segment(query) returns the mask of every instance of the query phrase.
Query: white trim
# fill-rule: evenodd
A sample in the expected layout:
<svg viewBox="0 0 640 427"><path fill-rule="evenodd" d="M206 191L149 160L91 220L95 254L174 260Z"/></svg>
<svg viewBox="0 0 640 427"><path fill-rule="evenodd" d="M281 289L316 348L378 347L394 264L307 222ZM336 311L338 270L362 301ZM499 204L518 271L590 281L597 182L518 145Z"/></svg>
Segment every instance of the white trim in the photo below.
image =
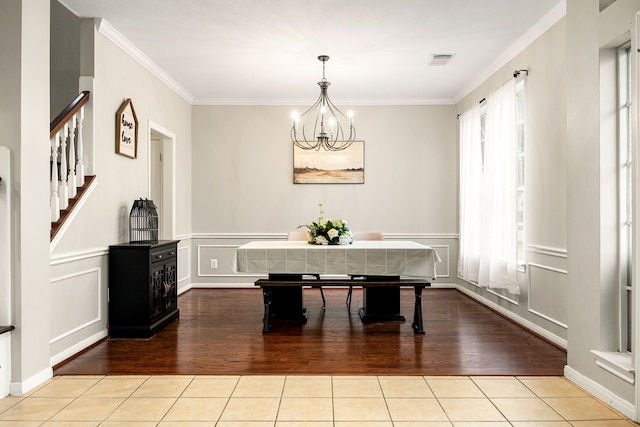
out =
<svg viewBox="0 0 640 427"><path fill-rule="evenodd" d="M534 253L556 257L561 258L567 258L567 249L551 247L546 246L529 244L526 248L526 252Z"/></svg>
<svg viewBox="0 0 640 427"><path fill-rule="evenodd" d="M182 282L191 278L190 271L191 264L190 255L191 251L190 250L190 246L183 246L177 248L178 252L178 259L182 258L181 257L180 254L182 250L186 251L186 255L183 256L185 256L187 260L186 265L188 266L186 275L182 277L178 277L178 282Z"/></svg>
<svg viewBox="0 0 640 427"><path fill-rule="evenodd" d="M492 289L487 287L482 287L478 285L478 283L468 280L458 274L458 279L463 281L468 284L473 286L478 289L485 289L489 293L512 304L518 306L520 301L517 301L499 293ZM479 295L474 293L476 295L480 298L479 301L489 301ZM457 288L468 292L468 289L458 285Z"/></svg>
<svg viewBox="0 0 640 427"><path fill-rule="evenodd" d="M563 0L550 11L539 21L509 47L485 69L475 75L475 77L458 95L453 98L456 104L490 78L496 72L510 61L521 52L541 35L548 30L566 15L566 0Z"/></svg>
<svg viewBox="0 0 640 427"><path fill-rule="evenodd" d="M10 394L16 396L21 396L24 394L29 392L53 377L53 371L52 367L47 367L34 375L21 382L12 382L10 385Z"/></svg>
<svg viewBox="0 0 640 427"><path fill-rule="evenodd" d="M108 335L107 331L103 330L79 342L59 353L50 357L49 362L51 366L53 366L64 361L73 356L86 349L92 345L107 337Z"/></svg>
<svg viewBox="0 0 640 427"><path fill-rule="evenodd" d="M0 147L0 182L0 233L3 237L0 241L0 319L1 324L10 324L12 317L12 285L11 276L13 261L12 250L11 191L13 187L12 181L11 160L11 152L8 147L3 147Z"/></svg>
<svg viewBox="0 0 640 427"><path fill-rule="evenodd" d="M637 415L636 407L631 403L616 395L603 386L568 366L565 366L564 373L565 377L589 393L601 400L619 412L626 417L635 420Z"/></svg>
<svg viewBox="0 0 640 427"><path fill-rule="evenodd" d="M452 239L456 240L459 239L459 234L454 233L446 234L445 233L439 234L410 234L388 233L383 233L384 239L389 240L402 240L421 239L425 240L438 239Z"/></svg>
<svg viewBox="0 0 640 427"><path fill-rule="evenodd" d="M595 350L591 350L591 352L596 358L596 365L628 383L633 385L635 382L635 370L632 366L632 362L631 355L627 353L613 352L608 352Z"/></svg>
<svg viewBox="0 0 640 427"><path fill-rule="evenodd" d="M566 275L568 275L568 271L564 269L561 269L548 266L541 264L530 262L528 262L527 265L530 266L555 272Z"/></svg>
<svg viewBox="0 0 640 427"><path fill-rule="evenodd" d="M202 98L192 100L192 105L201 106L242 106L246 105L257 106L280 106L303 105L309 105L314 103L316 99L285 98L281 99L265 98ZM336 104L343 106L355 106L359 105L376 106L402 106L413 105L420 106L425 105L429 106L450 105L455 105L454 98L446 97L448 98L420 99L359 99L355 98L345 99L337 98L332 101Z"/></svg>
<svg viewBox="0 0 640 427"><path fill-rule="evenodd" d="M162 236L166 240L175 240L176 218L176 134L154 122L149 120L148 138L147 143L148 143L147 152L151 153L151 132L156 132L162 135L163 152L165 153L165 159L169 155L169 162L168 171L163 165L163 185L168 182L169 184L170 200L163 200L163 211L167 209L166 204L169 203L170 220L169 227L169 236ZM148 194L151 195L151 155L148 155ZM169 151L165 151L168 145ZM166 176L166 172L169 172L169 176ZM166 220L167 215L163 216ZM163 212L159 212L161 215Z"/></svg>
<svg viewBox="0 0 640 427"><path fill-rule="evenodd" d="M190 290L194 288L191 283L188 283L188 284L182 287L179 286L177 292L178 296L179 296Z"/></svg>
<svg viewBox="0 0 640 427"><path fill-rule="evenodd" d="M148 71L171 89L179 96L189 103L193 103L194 97L190 93L139 49L112 26L104 18L96 18L95 21L96 30L121 49Z"/></svg>
<svg viewBox="0 0 640 427"><path fill-rule="evenodd" d="M83 260L97 257L106 256L109 252L108 248L97 248L90 250L70 253L58 255L54 257L51 257L50 262L51 266L59 265Z"/></svg>
<svg viewBox="0 0 640 427"><path fill-rule="evenodd" d="M227 288L258 289L253 282L228 282L224 283L212 282L202 282L198 283L192 283L189 288L192 289L206 289ZM430 287L425 288L425 292L429 289L455 289L456 285L453 283L437 283L439 284L432 283ZM240 276L220 275L216 277L236 278ZM346 289L346 287L333 286L332 289ZM264 278L265 276L254 275L254 279ZM362 288L361 283L353 287L356 288ZM410 286L403 286L400 288L404 288L408 289L413 287ZM241 276L245 278L250 276Z"/></svg>
<svg viewBox="0 0 640 427"><path fill-rule="evenodd" d="M77 203L71 211L54 238L50 244L50 252L53 252L55 248L68 228L84 205L88 199L90 195L94 190L98 183L97 177L95 177L78 201Z"/></svg>
<svg viewBox="0 0 640 427"><path fill-rule="evenodd" d="M553 318L535 310L534 309L528 308L528 312L541 318L545 320L555 324L565 329L568 329L568 325L561 322Z"/></svg>
<svg viewBox="0 0 640 427"><path fill-rule="evenodd" d="M262 233L258 234L254 233L192 233L189 238L194 239L221 239L219 240L228 239L251 240L271 240L275 239L284 240L286 239L286 233Z"/></svg>
<svg viewBox="0 0 640 427"><path fill-rule="evenodd" d="M508 297L508 296L501 294L490 288L487 288L487 292L494 295L499 298L509 302L510 303L516 306L519 306L519 301Z"/></svg>

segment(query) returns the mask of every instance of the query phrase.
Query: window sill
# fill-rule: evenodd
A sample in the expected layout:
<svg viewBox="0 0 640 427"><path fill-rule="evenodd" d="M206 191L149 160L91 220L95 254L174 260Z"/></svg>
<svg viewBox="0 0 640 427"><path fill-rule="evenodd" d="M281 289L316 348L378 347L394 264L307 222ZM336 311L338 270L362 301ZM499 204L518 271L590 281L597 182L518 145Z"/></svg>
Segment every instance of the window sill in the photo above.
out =
<svg viewBox="0 0 640 427"><path fill-rule="evenodd" d="M635 381L635 370L632 366L632 359L630 353L610 352L592 350L591 353L595 355L597 365L603 369L625 381L633 385Z"/></svg>

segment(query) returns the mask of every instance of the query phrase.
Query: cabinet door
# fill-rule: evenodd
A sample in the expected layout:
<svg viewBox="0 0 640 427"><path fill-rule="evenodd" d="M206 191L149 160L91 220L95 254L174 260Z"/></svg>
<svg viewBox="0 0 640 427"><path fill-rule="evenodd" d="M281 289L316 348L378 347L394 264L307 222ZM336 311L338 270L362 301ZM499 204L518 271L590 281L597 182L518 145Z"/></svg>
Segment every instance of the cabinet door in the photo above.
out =
<svg viewBox="0 0 640 427"><path fill-rule="evenodd" d="M164 302L166 311L170 311L177 308L177 261L175 257L165 263L164 278L167 287L167 291L165 295L165 300Z"/></svg>
<svg viewBox="0 0 640 427"><path fill-rule="evenodd" d="M156 263L152 265L151 273L150 294L151 301L150 302L150 321L152 322L157 318L164 314L166 308L165 303L166 283L165 276L165 265L162 263Z"/></svg>

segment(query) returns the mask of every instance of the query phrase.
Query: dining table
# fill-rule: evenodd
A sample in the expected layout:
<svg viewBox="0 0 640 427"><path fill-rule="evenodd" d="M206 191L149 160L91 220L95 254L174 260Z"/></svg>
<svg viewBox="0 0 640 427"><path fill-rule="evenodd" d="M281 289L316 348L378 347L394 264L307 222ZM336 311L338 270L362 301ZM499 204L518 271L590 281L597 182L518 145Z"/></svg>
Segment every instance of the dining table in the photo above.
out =
<svg viewBox="0 0 640 427"><path fill-rule="evenodd" d="M424 333L421 302L422 290L437 278L436 267L442 260L432 247L410 240L353 241L350 245L317 245L302 241L271 241L263 240L249 242L237 248L234 268L237 272L264 275L268 277L258 279L254 284L262 289L264 306L263 332L271 331L273 319L298 319L305 322L307 315L302 290L306 287L340 287L362 286L363 290L363 305L358 311L362 321L406 320L400 312L400 287L410 286L414 288L415 301L412 327L416 333Z"/></svg>

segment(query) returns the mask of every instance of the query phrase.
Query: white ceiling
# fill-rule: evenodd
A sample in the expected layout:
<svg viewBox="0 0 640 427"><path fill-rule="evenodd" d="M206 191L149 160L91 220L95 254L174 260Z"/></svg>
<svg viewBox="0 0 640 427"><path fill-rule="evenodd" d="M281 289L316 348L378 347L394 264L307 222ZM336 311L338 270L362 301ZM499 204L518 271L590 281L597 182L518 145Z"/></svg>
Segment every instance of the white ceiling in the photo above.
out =
<svg viewBox="0 0 640 427"><path fill-rule="evenodd" d="M543 31L565 14L566 0L207 0L58 0L77 16L102 18L164 72L185 97L195 104L289 104L306 103L316 98L319 90L316 84L322 77L322 64L316 58L323 53L331 57L326 66L326 77L332 84L328 92L335 103L352 104L419 104L450 103L458 100ZM454 54L454 59L446 66L428 66L430 54Z"/></svg>

